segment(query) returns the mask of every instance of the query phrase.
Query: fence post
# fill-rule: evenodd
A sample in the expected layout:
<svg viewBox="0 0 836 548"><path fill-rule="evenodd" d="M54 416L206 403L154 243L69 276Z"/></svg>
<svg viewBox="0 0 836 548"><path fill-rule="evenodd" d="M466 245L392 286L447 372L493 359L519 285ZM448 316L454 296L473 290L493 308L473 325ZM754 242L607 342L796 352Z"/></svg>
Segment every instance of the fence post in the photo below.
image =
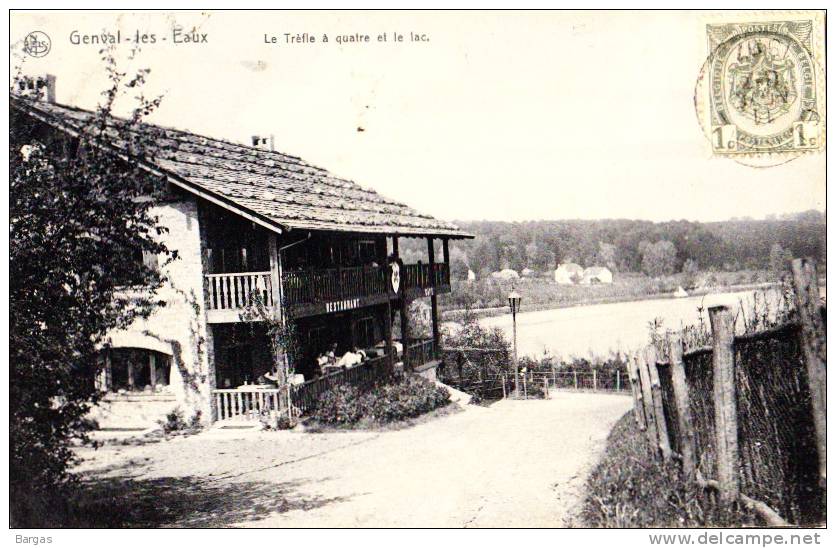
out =
<svg viewBox="0 0 836 548"><path fill-rule="evenodd" d="M593 369L593 391L597 391L597 369Z"/></svg>
<svg viewBox="0 0 836 548"><path fill-rule="evenodd" d="M635 358L641 384L642 399L648 440L652 448L654 457L657 453L659 448L658 437L656 426L656 419L653 407L653 399L648 369L645 364L645 358L643 352L638 351Z"/></svg>
<svg viewBox="0 0 836 548"><path fill-rule="evenodd" d="M651 390L653 398L653 407L656 419L656 425L659 438L659 445L664 459L669 459L671 455L671 449L669 437L664 411L664 402L662 398L662 390L657 367L657 353L654 345L648 345L645 350L645 360L648 370L651 383Z"/></svg>
<svg viewBox="0 0 836 548"><path fill-rule="evenodd" d="M642 399L640 382L638 378L638 371L635 360L628 355L627 357L628 373L631 387L631 391L633 399L635 420L641 431L647 430L644 418L643 399Z"/></svg>
<svg viewBox="0 0 836 548"><path fill-rule="evenodd" d="M549 388L548 377L543 376L544 392L544 399L550 399L549 394Z"/></svg>
<svg viewBox="0 0 836 548"><path fill-rule="evenodd" d="M826 330L821 316L817 276L815 262L811 259L795 259L792 263L793 278L798 312L801 324L801 342L806 364L808 381L810 390L819 461L819 479L822 487L826 487Z"/></svg>
<svg viewBox="0 0 836 548"><path fill-rule="evenodd" d="M577 371L573 371L574 381L574 389L577 390L578 388L578 382Z"/></svg>
<svg viewBox="0 0 836 548"><path fill-rule="evenodd" d="M502 379L502 387L503 399L506 399L507 396L506 391L506 377L504 373L503 372Z"/></svg>
<svg viewBox="0 0 836 548"><path fill-rule="evenodd" d="M683 351L681 334L673 334L669 340L669 348L671 375L675 401L677 410L678 426L680 435L679 444L682 457L684 474L689 478L693 478L696 470L696 460L695 437L691 412L689 392L683 361Z"/></svg>
<svg viewBox="0 0 836 548"><path fill-rule="evenodd" d="M739 457L735 378L734 349L734 321L730 309L725 306L709 307L709 313L713 342L713 374L717 471L720 498L723 502L730 503L736 501L739 496Z"/></svg>
<svg viewBox="0 0 836 548"><path fill-rule="evenodd" d="M621 385L620 376L620 371L618 368L616 371L616 392L620 392L620 383Z"/></svg>

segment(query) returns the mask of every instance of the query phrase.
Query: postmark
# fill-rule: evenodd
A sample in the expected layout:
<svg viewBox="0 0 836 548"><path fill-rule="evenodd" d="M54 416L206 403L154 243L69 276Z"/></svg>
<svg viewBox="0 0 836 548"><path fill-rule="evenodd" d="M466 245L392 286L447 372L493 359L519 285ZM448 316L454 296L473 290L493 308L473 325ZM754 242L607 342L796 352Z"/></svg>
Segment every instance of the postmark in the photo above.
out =
<svg viewBox="0 0 836 548"><path fill-rule="evenodd" d="M701 121L713 155L753 161L758 165L775 165L802 154L822 150L825 142L825 99L823 91L824 73L817 59L817 27L820 22L811 18L710 24L706 25L709 55L699 79L696 100L699 114L706 116ZM701 103L705 112L699 113Z"/></svg>
<svg viewBox="0 0 836 548"><path fill-rule="evenodd" d="M23 49L29 56L38 58L46 56L51 51L51 39L47 34L41 31L31 31L25 38L23 44Z"/></svg>

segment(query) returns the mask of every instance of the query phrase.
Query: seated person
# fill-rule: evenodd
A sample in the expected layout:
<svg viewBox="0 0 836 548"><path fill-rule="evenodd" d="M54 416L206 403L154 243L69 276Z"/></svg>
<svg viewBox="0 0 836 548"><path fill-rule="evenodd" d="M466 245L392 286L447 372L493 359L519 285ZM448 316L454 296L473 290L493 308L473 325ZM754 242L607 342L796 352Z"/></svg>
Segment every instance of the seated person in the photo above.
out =
<svg viewBox="0 0 836 548"><path fill-rule="evenodd" d="M393 351L395 356L400 356L403 352L403 347L402 343L396 340L392 340L392 345ZM374 347L382 350L380 355L384 355L385 351L386 341L381 341Z"/></svg>
<svg viewBox="0 0 836 548"><path fill-rule="evenodd" d="M329 351L325 355L328 359L330 365L334 365L337 361L336 357L338 345L335 341L331 346Z"/></svg>
<svg viewBox="0 0 836 548"><path fill-rule="evenodd" d="M341 357L337 363L338 366L343 367L348 369L360 364L364 360L364 355L358 351L357 347L353 347L353 349L347 352Z"/></svg>
<svg viewBox="0 0 836 548"><path fill-rule="evenodd" d="M337 343L333 343L330 348L330 350L321 355L322 369L324 374L332 372L336 370L342 369L342 366L338 365L336 355Z"/></svg>
<svg viewBox="0 0 836 548"><path fill-rule="evenodd" d="M271 370L265 373L258 377L257 381L257 385L278 386L278 369L274 366Z"/></svg>
<svg viewBox="0 0 836 548"><path fill-rule="evenodd" d="M319 354L316 358L315 365L316 371L316 375L320 376L324 374L330 362L330 359L325 352Z"/></svg>

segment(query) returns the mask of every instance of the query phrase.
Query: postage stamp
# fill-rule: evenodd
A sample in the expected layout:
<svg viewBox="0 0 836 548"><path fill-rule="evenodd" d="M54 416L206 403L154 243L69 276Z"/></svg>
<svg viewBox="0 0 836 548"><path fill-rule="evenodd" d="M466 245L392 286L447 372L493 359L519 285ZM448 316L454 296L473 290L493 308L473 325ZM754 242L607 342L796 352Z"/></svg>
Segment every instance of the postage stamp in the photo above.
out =
<svg viewBox="0 0 836 548"><path fill-rule="evenodd" d="M705 25L710 54L705 67L706 101L708 120L705 129L715 155L741 156L791 155L823 149L825 128L823 81L824 75L815 52L823 46L818 43L818 21L813 19L761 21Z"/></svg>

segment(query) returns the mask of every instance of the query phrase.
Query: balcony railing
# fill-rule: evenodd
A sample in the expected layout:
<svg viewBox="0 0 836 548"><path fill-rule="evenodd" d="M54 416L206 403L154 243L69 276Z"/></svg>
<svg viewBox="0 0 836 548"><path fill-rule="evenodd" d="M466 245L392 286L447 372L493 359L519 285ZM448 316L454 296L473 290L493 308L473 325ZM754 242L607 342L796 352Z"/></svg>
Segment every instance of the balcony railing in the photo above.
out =
<svg viewBox="0 0 836 548"><path fill-rule="evenodd" d="M212 392L214 401L216 421L233 419L249 421L257 421L263 413L278 412L286 411L287 390L278 388L265 388L255 385L251 385L235 389L219 389Z"/></svg>
<svg viewBox="0 0 836 548"><path fill-rule="evenodd" d="M309 307L309 313L323 312L312 307L325 303L332 303L340 310L339 306L352 307L363 306L385 301L389 293L390 283L388 267L363 266L345 268L315 269L296 271L291 270L283 272L283 286L285 302L291 307ZM449 290L450 278L448 265L443 263L430 264L416 264L404 265L401 274L401 282L405 291L409 293L410 298L424 295L423 291L432 287L434 278L436 290L441 293ZM336 310L325 309L325 313Z"/></svg>
<svg viewBox="0 0 836 548"><path fill-rule="evenodd" d="M404 265L403 276L405 288L410 289L415 288L419 288L423 289L432 287L434 278L436 287L446 286L450 284L448 264L443 263L425 264L424 263Z"/></svg>
<svg viewBox="0 0 836 548"><path fill-rule="evenodd" d="M263 303L269 306L273 301L273 293L270 272L250 272L246 273L210 274L205 275L208 291L208 301L207 306L210 311L218 310L227 311L234 311L246 309L253 304L253 296L257 295L261 298Z"/></svg>
<svg viewBox="0 0 836 548"><path fill-rule="evenodd" d="M382 303L389 298L390 284L389 269L385 267L362 266L356 267L305 270L301 271L290 270L283 272L282 280L285 302L291 314L299 316L334 312ZM241 311L253 305L253 296L258 295L264 304L271 307L274 298L270 272L248 272L243 273L209 274L205 275L208 296L207 305L210 323L237 322ZM448 265L443 263L403 265L401 283L408 299L432 295L434 280L436 294L449 291L450 278Z"/></svg>
<svg viewBox="0 0 836 548"><path fill-rule="evenodd" d="M337 268L299 271L284 271L283 276L284 297L287 304L296 305L338 301L361 298L376 295L384 295L388 292L387 277L387 269L383 267L362 266L364 267Z"/></svg>

